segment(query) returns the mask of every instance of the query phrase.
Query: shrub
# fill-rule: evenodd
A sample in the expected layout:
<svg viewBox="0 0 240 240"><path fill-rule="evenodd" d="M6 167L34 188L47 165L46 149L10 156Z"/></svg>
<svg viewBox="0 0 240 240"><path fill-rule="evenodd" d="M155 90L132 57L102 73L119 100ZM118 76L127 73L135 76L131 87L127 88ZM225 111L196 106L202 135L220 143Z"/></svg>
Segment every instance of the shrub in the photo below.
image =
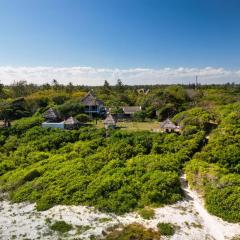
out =
<svg viewBox="0 0 240 240"><path fill-rule="evenodd" d="M158 225L157 226L161 235L170 236L174 235L175 231L174 226L170 223L158 223Z"/></svg>
<svg viewBox="0 0 240 240"><path fill-rule="evenodd" d="M121 229L123 230L114 230L108 235L107 235L105 239L108 240L135 240L133 239L140 240L159 240L160 238L160 233L151 229L147 229L143 226L139 224L134 223L123 227L125 228Z"/></svg>
<svg viewBox="0 0 240 240"><path fill-rule="evenodd" d="M57 96L53 96L52 99L53 102L58 105L63 104L68 98L68 96L64 95L55 95Z"/></svg>
<svg viewBox="0 0 240 240"><path fill-rule="evenodd" d="M143 122L144 121L146 117L146 113L144 111L140 111L135 113L134 114L134 120L136 121Z"/></svg>
<svg viewBox="0 0 240 240"><path fill-rule="evenodd" d="M51 228L51 229L55 231L57 231L61 233L64 233L70 231L72 229L72 225L68 224L64 221L57 221L49 227Z"/></svg>
<svg viewBox="0 0 240 240"><path fill-rule="evenodd" d="M89 121L90 120L89 115L85 114L78 114L76 117L76 118L79 122L83 122L84 123Z"/></svg>
<svg viewBox="0 0 240 240"><path fill-rule="evenodd" d="M78 114L83 113L84 111L84 106L82 105L78 102L75 102L69 101L59 106L57 109L62 117L75 116Z"/></svg>
<svg viewBox="0 0 240 240"><path fill-rule="evenodd" d="M140 210L139 211L140 216L144 218L145 219L149 219L147 220L154 218L155 214L154 210L150 208L144 207L146 208L144 208Z"/></svg>
<svg viewBox="0 0 240 240"><path fill-rule="evenodd" d="M39 116L33 116L35 117L26 118L22 118L14 122L14 124L12 128L14 133L20 134L24 133L27 130L34 127L34 126L38 126L39 125L43 122L43 118Z"/></svg>

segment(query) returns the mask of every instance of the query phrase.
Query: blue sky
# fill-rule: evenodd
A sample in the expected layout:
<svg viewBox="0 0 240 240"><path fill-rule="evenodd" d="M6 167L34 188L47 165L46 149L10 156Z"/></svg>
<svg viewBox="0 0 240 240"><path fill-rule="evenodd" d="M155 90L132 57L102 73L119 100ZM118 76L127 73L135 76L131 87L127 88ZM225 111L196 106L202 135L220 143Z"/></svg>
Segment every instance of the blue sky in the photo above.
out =
<svg viewBox="0 0 240 240"><path fill-rule="evenodd" d="M106 0L0 0L0 67L9 66L13 68L26 67L33 69L40 66L59 68L83 67L84 66L96 69L157 69L172 68L176 70L181 67L185 69L204 69L208 66L218 70L222 68L228 71L238 71L240 67L240 0ZM13 79L0 72L1 81L11 80ZM15 72L14 78L18 77Z"/></svg>

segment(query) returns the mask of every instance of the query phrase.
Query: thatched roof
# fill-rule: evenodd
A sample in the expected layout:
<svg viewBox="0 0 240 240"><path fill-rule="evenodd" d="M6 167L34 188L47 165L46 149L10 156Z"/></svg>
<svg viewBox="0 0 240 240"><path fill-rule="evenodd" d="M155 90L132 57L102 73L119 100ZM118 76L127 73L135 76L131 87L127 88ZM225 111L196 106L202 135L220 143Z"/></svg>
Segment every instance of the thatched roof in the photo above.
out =
<svg viewBox="0 0 240 240"><path fill-rule="evenodd" d="M64 124L69 125L75 125L79 124L79 121L71 116L71 117L68 118L68 119L64 121Z"/></svg>
<svg viewBox="0 0 240 240"><path fill-rule="evenodd" d="M126 106L122 107L122 108L125 114L133 114L137 112L140 112L141 110L141 106Z"/></svg>
<svg viewBox="0 0 240 240"><path fill-rule="evenodd" d="M166 120L160 123L160 127L162 128L169 129L176 129L177 127L170 119L166 119Z"/></svg>
<svg viewBox="0 0 240 240"><path fill-rule="evenodd" d="M105 123L103 124L110 125L116 125L116 121L117 122L115 118L114 118L110 113L103 122Z"/></svg>
<svg viewBox="0 0 240 240"><path fill-rule="evenodd" d="M103 105L103 101L100 100L96 98L94 94L90 91L81 101L82 104L86 106L96 106Z"/></svg>
<svg viewBox="0 0 240 240"><path fill-rule="evenodd" d="M50 108L45 112L44 111L43 117L47 120L55 120L59 119L59 115L58 114L54 109Z"/></svg>

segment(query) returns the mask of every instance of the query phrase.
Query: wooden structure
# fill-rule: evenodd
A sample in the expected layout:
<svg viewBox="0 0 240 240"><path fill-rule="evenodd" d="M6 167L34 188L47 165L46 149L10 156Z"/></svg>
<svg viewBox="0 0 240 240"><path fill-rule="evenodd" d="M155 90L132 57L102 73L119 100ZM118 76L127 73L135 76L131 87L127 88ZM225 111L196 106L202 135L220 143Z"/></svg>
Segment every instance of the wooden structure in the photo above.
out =
<svg viewBox="0 0 240 240"><path fill-rule="evenodd" d="M96 114L100 115L104 113L104 105L103 101L100 100L96 98L92 91L88 92L86 96L81 100L81 104L83 104L85 108L85 113L92 114Z"/></svg>
<svg viewBox="0 0 240 240"><path fill-rule="evenodd" d="M59 114L54 109L50 108L45 112L44 112L43 116L45 120L46 121L42 123L42 127L47 128L55 128L64 129L64 121L61 120Z"/></svg>
<svg viewBox="0 0 240 240"><path fill-rule="evenodd" d="M164 121L160 123L160 129L164 132L180 132L181 129L180 126L175 125L169 118Z"/></svg>
<svg viewBox="0 0 240 240"><path fill-rule="evenodd" d="M125 106L121 107L123 111L124 118L131 118L133 117L135 113L142 111L142 110L141 106Z"/></svg>
<svg viewBox="0 0 240 240"><path fill-rule="evenodd" d="M78 129L80 125L80 122L76 119L71 116L72 117L70 117L66 120L64 122L64 128L69 130Z"/></svg>
<svg viewBox="0 0 240 240"><path fill-rule="evenodd" d="M105 127L105 129L114 128L112 129L116 128L116 125L117 121L113 116L112 114L108 114L106 118L103 122Z"/></svg>

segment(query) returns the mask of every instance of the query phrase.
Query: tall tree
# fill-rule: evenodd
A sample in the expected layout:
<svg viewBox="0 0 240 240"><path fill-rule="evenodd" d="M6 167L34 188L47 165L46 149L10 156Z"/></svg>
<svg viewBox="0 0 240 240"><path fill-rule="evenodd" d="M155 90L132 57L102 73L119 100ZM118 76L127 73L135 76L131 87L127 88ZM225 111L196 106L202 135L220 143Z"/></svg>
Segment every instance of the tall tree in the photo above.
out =
<svg viewBox="0 0 240 240"><path fill-rule="evenodd" d="M106 79L104 82L103 88L103 92L106 94L109 94L111 90L111 88L109 83Z"/></svg>
<svg viewBox="0 0 240 240"><path fill-rule="evenodd" d="M0 99L4 97L4 85L0 83Z"/></svg>
<svg viewBox="0 0 240 240"><path fill-rule="evenodd" d="M120 80L122 79L118 79L117 82L116 87L117 91L122 92L124 91L124 85L122 81Z"/></svg>
<svg viewBox="0 0 240 240"><path fill-rule="evenodd" d="M71 94L74 90L74 87L72 83L70 81L69 83L66 87L66 92Z"/></svg>
<svg viewBox="0 0 240 240"><path fill-rule="evenodd" d="M28 93L28 91L27 82L23 80L22 81L18 81L13 83L11 86L13 97L14 98L26 96Z"/></svg>
<svg viewBox="0 0 240 240"><path fill-rule="evenodd" d="M0 120L1 118L4 122L4 126L7 127L9 127L10 126L10 122L13 118L13 111L14 111L11 105L7 103L1 103L0 106Z"/></svg>

